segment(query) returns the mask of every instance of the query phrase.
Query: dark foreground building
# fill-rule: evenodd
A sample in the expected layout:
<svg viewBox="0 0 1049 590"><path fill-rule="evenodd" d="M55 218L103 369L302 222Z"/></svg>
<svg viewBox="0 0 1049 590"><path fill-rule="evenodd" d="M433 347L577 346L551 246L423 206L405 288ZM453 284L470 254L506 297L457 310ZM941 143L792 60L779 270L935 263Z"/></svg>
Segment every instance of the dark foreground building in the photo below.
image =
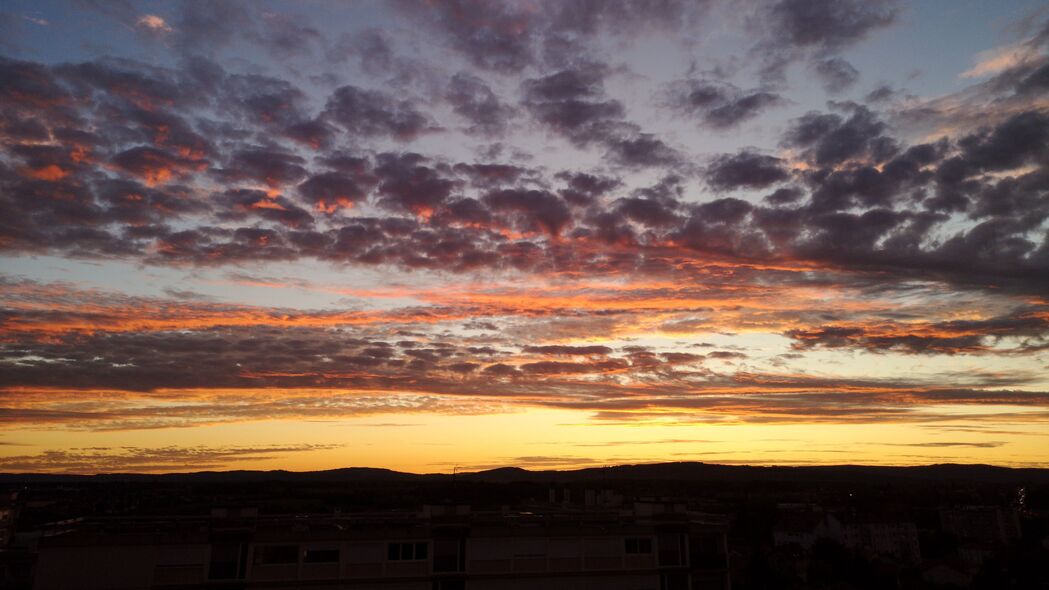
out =
<svg viewBox="0 0 1049 590"><path fill-rule="evenodd" d="M171 588L266 588L384 590L590 589L595 590L726 590L730 588L725 527L675 505L637 504L631 510L522 512L518 511L473 512L466 506L430 506L417 513L330 515L259 516L255 510L215 510L210 518L127 518L82 520L44 533L39 542L35 586L36 590Z"/></svg>

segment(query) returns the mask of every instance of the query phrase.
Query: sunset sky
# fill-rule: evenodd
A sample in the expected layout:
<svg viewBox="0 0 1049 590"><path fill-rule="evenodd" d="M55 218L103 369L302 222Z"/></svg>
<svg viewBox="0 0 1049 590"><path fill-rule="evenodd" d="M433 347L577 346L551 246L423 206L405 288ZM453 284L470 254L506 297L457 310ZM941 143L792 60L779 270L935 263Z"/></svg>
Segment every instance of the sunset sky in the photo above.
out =
<svg viewBox="0 0 1049 590"><path fill-rule="evenodd" d="M797 465L971 463L1049 467L1049 9L1043 1L684 0L175 2L7 0L0 13L0 472L91 472L368 467L441 473L513 465L535 469L666 461Z"/></svg>

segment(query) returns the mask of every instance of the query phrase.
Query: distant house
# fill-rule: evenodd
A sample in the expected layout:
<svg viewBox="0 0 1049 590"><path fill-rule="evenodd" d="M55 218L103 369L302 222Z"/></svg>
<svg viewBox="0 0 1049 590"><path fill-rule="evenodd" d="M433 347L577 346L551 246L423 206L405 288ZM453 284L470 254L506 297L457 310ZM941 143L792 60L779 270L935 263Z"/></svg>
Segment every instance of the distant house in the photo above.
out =
<svg viewBox="0 0 1049 590"><path fill-rule="evenodd" d="M776 546L797 545L806 551L810 550L819 539L831 540L857 552L873 556L888 557L904 563L914 564L920 562L920 553L918 531L913 523L878 519L850 517L812 507L781 507L779 519L773 530L773 541Z"/></svg>
<svg viewBox="0 0 1049 590"><path fill-rule="evenodd" d="M940 508L939 513L942 530L955 535L961 539L979 542L1004 545L1020 538L1021 534L1018 515L1014 509L997 506L964 506L951 508Z"/></svg>

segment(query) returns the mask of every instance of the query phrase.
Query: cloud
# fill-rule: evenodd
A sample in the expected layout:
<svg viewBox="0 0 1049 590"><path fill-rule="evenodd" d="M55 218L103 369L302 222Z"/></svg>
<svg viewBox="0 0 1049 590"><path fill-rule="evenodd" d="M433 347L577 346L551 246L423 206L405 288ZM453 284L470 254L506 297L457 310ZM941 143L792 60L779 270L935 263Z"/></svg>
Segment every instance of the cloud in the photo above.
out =
<svg viewBox="0 0 1049 590"><path fill-rule="evenodd" d="M206 54L231 44L240 36L250 37L256 26L253 14L248 5L240 0L220 0L206 3L188 2L182 3L180 13L174 28L177 33L174 43L182 52Z"/></svg>
<svg viewBox="0 0 1049 590"><path fill-rule="evenodd" d="M977 415L981 406L1014 405L1031 409L1017 420L1042 420L1038 409L1049 404L1049 395L1037 389L1037 375L962 373L906 379L855 379L757 371L727 362L757 362L752 354L725 349L699 354L642 347L548 343L572 334L599 334L583 321L604 322L617 304L619 321L627 325L654 314L681 318L696 313L696 304L680 288L636 287L633 292L584 290L587 296L557 300L554 294L505 293L504 297L484 299L473 287L458 295L434 293L426 306L370 312L338 311L303 312L233 305L175 294L179 300L118 297L110 293L70 290L67 286L18 282L5 284L2 317L8 338L0 347L0 376L5 384L0 419L11 425L51 425L98 430L177 427L259 419L331 419L391 413L497 412L520 407L544 407L590 411L600 420L835 422L937 421L954 419L942 406L969 405ZM887 353L957 354L961 338L978 333L985 342L1014 342L998 354L1027 354L1046 345L1046 311L1038 307L984 320L947 319L934 324L872 323L863 330L795 330L787 333L805 347L841 347ZM740 307L739 286L733 286L716 325L723 329L736 313L738 326L809 325L841 308L813 309L810 299L789 307L790 290L776 289L783 310ZM524 325L486 347L444 328L483 316L495 325ZM563 334L547 327L576 317ZM936 336L934 344L920 343L910 335ZM710 290L703 289L704 305L712 305ZM991 353L987 343L975 353Z"/></svg>
<svg viewBox="0 0 1049 590"><path fill-rule="evenodd" d="M103 473L164 473L191 469L195 471L227 467L231 464L279 459L289 454L332 449L340 445L320 444L305 444L301 445L240 446L217 447L201 446L188 447L174 446L149 448L135 447L101 447L71 448L64 450L49 450L33 455L16 455L0 458L0 470L7 472L65 473L89 475Z"/></svg>
<svg viewBox="0 0 1049 590"><path fill-rule="evenodd" d="M625 108L620 101L609 99L604 95L604 80L608 68L602 64L585 64L572 69L563 70L545 77L525 80L522 84L525 106L537 120L565 136L578 145L584 146L604 138L614 124L625 116Z"/></svg>
<svg viewBox="0 0 1049 590"><path fill-rule="evenodd" d="M252 146L237 151L231 156L227 166L222 170L215 173L234 181L247 181L272 187L277 187L299 181L306 175L307 171L304 167L305 160L301 157L289 152Z"/></svg>
<svg viewBox="0 0 1049 590"><path fill-rule="evenodd" d="M1040 57L1030 43L1020 42L979 52L974 58L974 66L958 75L963 78L978 78L1002 73L1016 68L1030 61L1037 61Z"/></svg>
<svg viewBox="0 0 1049 590"><path fill-rule="evenodd" d="M145 14L140 16L136 22L137 25L155 33L169 33L173 31L173 28L167 23L165 19L157 15L151 14Z"/></svg>
<svg viewBox="0 0 1049 590"><path fill-rule="evenodd" d="M379 198L378 203L388 209L406 211L425 216L431 215L435 209L449 198L456 185L456 180L447 176L443 170L429 165L431 161L417 153L407 152L405 153L383 153L378 156L374 172L381 181L378 190Z"/></svg>
<svg viewBox="0 0 1049 590"><path fill-rule="evenodd" d="M685 24L693 24L704 14L709 3L659 0L655 2L571 0L537 9L533 6L512 1L479 2L474 0L452 0L431 4L403 1L397 3L398 9L439 34L449 47L459 53L475 67L495 72L519 72L531 66L547 65L557 67L573 60L586 51L583 41L601 35L610 35L625 39L651 33L679 30Z"/></svg>
<svg viewBox="0 0 1049 590"><path fill-rule="evenodd" d="M742 151L734 155L724 155L717 157L708 169L706 176L707 182L716 190L732 190L741 188L754 189L763 189L790 179L790 175L780 158L760 154L750 151Z"/></svg>
<svg viewBox="0 0 1049 590"><path fill-rule="evenodd" d="M315 48L319 48L323 41L321 33L303 16L266 12L262 12L258 31L254 32L258 44L264 49L273 55L285 59L296 57L308 57L312 55Z"/></svg>
<svg viewBox="0 0 1049 590"><path fill-rule="evenodd" d="M647 283L680 273L728 281L745 291L758 284L793 287L817 272L820 284L853 288L876 278L888 292L904 293L918 278L967 292L1038 295L1045 293L1049 246L1044 238L1046 114L1028 94L1037 89L1041 64L1023 62L978 84L1016 112L990 110L985 124L929 141L909 141L893 120L867 106L842 101L792 120L775 155L748 149L712 158L698 187L681 151L627 119L627 103L605 91L607 81L621 71L589 58L529 72L520 86L520 113L602 162L598 169L556 168L481 158L467 162L414 143L412 152L392 146L450 127L440 116L469 125L471 133L505 133L497 124L510 107L496 74L464 70L442 82L435 95L447 109L423 113L416 95L344 85L308 97L298 82L259 73L234 73L200 57L187 57L167 68L116 58L55 65L5 59L0 62L4 157L0 172L0 247L8 254L52 254L146 264L214 266L309 260L410 273L505 273L535 282L557 277L625 277ZM606 306L607 317L548 317L541 329L570 334L581 327L612 332L638 320L611 297L575 297L572 307ZM761 87L743 91L699 76L685 79L679 97L699 100L709 85L713 102L693 112L703 125L715 109L764 92ZM712 329L704 313L674 300L672 310L651 325ZM780 333L849 323L812 319L804 326L784 325L779 317L760 328ZM852 349L876 350L878 334L864 333L847 341ZM767 191L765 201L726 197L718 191ZM887 347L894 353L918 351L924 342L912 338ZM975 351L994 342L988 337L952 344ZM1042 345L1031 335L1028 343L1010 342L1018 355ZM932 340L927 350L949 355L952 343ZM862 327L879 326L884 318L856 318ZM298 321L323 322L307 314L289 314ZM519 304L503 308L526 314L535 311ZM650 168L639 181L629 168ZM820 41L827 48L845 47L844 42ZM716 266L721 274L699 273Z"/></svg>
<svg viewBox="0 0 1049 590"><path fill-rule="evenodd" d="M984 354L988 353L1007 354L1041 349L1049 344L1049 320L1043 310L1018 309L1006 315L978 320L957 320L929 323L921 322L825 326L790 331L786 334L794 340L796 349L848 347L864 349L875 352L901 351L913 354ZM1015 348L993 347L1007 338L1016 344Z"/></svg>
<svg viewBox="0 0 1049 590"><path fill-rule="evenodd" d="M606 346L594 345L588 346L548 345L542 346L527 346L523 348L524 352L561 356L604 356L612 353L612 349Z"/></svg>
<svg viewBox="0 0 1049 590"><path fill-rule="evenodd" d="M327 47L326 56L332 63L341 64L354 57L361 69L368 75L378 79L382 79L385 85L396 88L422 87L431 93L440 82L439 77L443 74L435 64L426 61L405 56L399 53L395 36L388 31L380 28L368 28L358 32L343 32L336 42Z"/></svg>
<svg viewBox="0 0 1049 590"><path fill-rule="evenodd" d="M571 214L567 206L560 197L548 192L533 190L526 191L510 189L505 189L486 194L483 201L494 211L511 213L514 217L515 225L524 231L542 231L556 237L571 222Z"/></svg>
<svg viewBox="0 0 1049 590"><path fill-rule="evenodd" d="M955 92L922 100L913 97L894 112L898 126L905 126L915 136L937 137L943 135L961 136L1001 122L1022 112L1034 110L1045 112L1047 105L1040 97L1049 85L1049 38L1045 34L1045 22L1034 24L1038 31L1031 35L1027 35L991 54L978 67L970 71L978 81Z"/></svg>
<svg viewBox="0 0 1049 590"><path fill-rule="evenodd" d="M777 106L783 105L786 101L777 93L756 89L744 91L733 85L721 81L698 79L685 79L670 83L664 90L664 101L668 107L684 115L697 118L701 124L714 129L729 129L755 118L765 111Z"/></svg>
<svg viewBox="0 0 1049 590"><path fill-rule="evenodd" d="M514 108L502 102L487 84L482 79L467 72L459 72L450 79L445 96L455 112L470 123L469 132L489 136L502 136L516 113Z"/></svg>
<svg viewBox="0 0 1049 590"><path fill-rule="evenodd" d="M847 61L838 57L833 57L817 62L814 66L814 71L821 80L826 91L832 93L840 93L852 87L859 80L859 72Z"/></svg>
<svg viewBox="0 0 1049 590"><path fill-rule="evenodd" d="M895 154L897 147L893 139L885 135L887 125L878 119L877 115L865 107L849 103L839 105L849 117L833 113L822 113L810 112L795 121L784 137L784 146L802 149L806 159L820 165L833 165L857 158L869 158L876 162L881 162Z"/></svg>
<svg viewBox="0 0 1049 590"><path fill-rule="evenodd" d="M187 111L209 107L239 126L255 120L257 133L285 132L291 122L317 120L292 86L278 79L227 74L197 59L175 70L108 61L45 68L25 62L5 62L1 74L15 84L3 86L27 140L6 145L12 167L0 170L5 218L3 247L10 251L74 252L79 256L114 256L165 264L222 264L252 260L319 260L468 272L483 267L542 273L556 264L562 271L653 271L690 263L701 252L774 262L786 259L834 265L841 271L879 268L904 281L920 272L959 285L996 285L1037 291L1045 246L1035 229L1047 213L1036 195L1043 172L1029 168L1041 161L1045 118L1039 110L1023 111L991 127L931 143L908 145L891 134L892 128L869 108L851 103L832 103L833 112L813 111L795 120L783 137L784 158L747 151L715 158L705 175L718 190L770 188L789 179L786 166L796 166L795 185L771 194L768 207L682 194L681 182L629 191L613 176L574 171L543 172L505 164L451 162L412 152L345 153L319 143L311 155L310 144L260 145L230 131L205 127ZM620 104L604 95L605 67L588 65L529 80L523 85L528 108L581 148L605 151L617 166L674 166L679 154L623 119L615 105L608 117L592 106ZM379 117L361 124L383 137L399 130ZM949 212L965 212L974 222L947 226ZM33 143L45 131L62 140L62 146ZM94 121L92 131L66 126L77 118ZM679 247L647 257L646 249L671 243ZM351 215L377 204L383 216ZM67 88L91 88L74 100ZM107 131L121 121L121 136ZM614 251L595 244L616 244Z"/></svg>
<svg viewBox="0 0 1049 590"><path fill-rule="evenodd" d="M184 178L192 173L205 170L209 165L207 160L183 158L162 150L144 146L130 149L117 154L112 158L112 164L116 168L142 180L149 186L164 184L173 179Z"/></svg>
<svg viewBox="0 0 1049 590"><path fill-rule="evenodd" d="M581 149L595 144L606 148L606 156L615 162L629 168L650 167L673 167L681 162L681 156L676 150L651 133L644 133L638 125L626 121L623 102L605 96L604 80L610 71L606 65L599 63L583 63L541 78L526 79L522 84L525 109L540 123L566 138Z"/></svg>
<svg viewBox="0 0 1049 590"><path fill-rule="evenodd" d="M822 0L814 2L807 2L800 0L781 0L770 4L767 15L771 17L770 28L780 30L785 37L784 42L799 47L814 47L824 50L838 49L849 46L862 39L872 31L893 23L898 13L893 2L871 2Z"/></svg>
<svg viewBox="0 0 1049 590"><path fill-rule="evenodd" d="M931 442L911 443L883 443L892 446L904 446L930 448L950 448L959 447L982 448L995 448L1003 446L1008 443L999 441L977 442L945 441L929 441Z"/></svg>
<svg viewBox="0 0 1049 590"><path fill-rule="evenodd" d="M751 18L751 27L763 36L755 50L764 56L763 75L772 80L781 79L787 66L793 61L805 57L818 59L831 57L863 40L875 31L893 24L899 15L897 2L890 0L867 2L860 0L777 0L764 3Z"/></svg>
<svg viewBox="0 0 1049 590"><path fill-rule="evenodd" d="M389 136L401 141L409 141L424 133L437 130L427 116L417 109L411 101L396 99L380 91L363 89L352 85L339 87L328 100L324 115L351 134L367 137L372 136Z"/></svg>
<svg viewBox="0 0 1049 590"><path fill-rule="evenodd" d="M217 215L219 219L239 221L255 217L279 223L292 228L304 228L312 225L314 220L310 213L283 197L272 198L264 191L245 189L234 189L224 192L216 201L226 209Z"/></svg>
<svg viewBox="0 0 1049 590"><path fill-rule="evenodd" d="M355 174L332 171L315 174L304 181L298 187L298 192L313 208L326 213L333 213L342 208L351 208L366 199L370 190L375 184L375 178L365 173Z"/></svg>

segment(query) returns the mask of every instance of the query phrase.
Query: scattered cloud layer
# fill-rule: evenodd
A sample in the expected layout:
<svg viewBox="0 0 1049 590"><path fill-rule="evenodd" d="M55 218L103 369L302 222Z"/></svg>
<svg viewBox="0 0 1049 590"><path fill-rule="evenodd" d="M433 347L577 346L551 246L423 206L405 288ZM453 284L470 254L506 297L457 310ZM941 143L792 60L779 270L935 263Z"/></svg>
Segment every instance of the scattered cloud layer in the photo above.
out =
<svg viewBox="0 0 1049 590"><path fill-rule="evenodd" d="M1020 36L973 55L943 93L918 92L919 77L871 78L863 48L911 17L897 2L762 0L741 8L721 2L569 0L561 2L397 1L371 8L362 26L326 22L324 6L279 6L271 11L233 0L174 4L146 12L133 3L84 1L73 8L115 28L113 45L53 55L22 29L55 25L53 16L0 14L0 257L20 264L0 281L0 419L7 427L106 431L413 413L480 414L538 408L582 411L595 423L900 423L995 422L1045 423L1049 388L1043 372L1049 340L1049 30L1041 21L1014 30ZM187 461L216 466L317 449L278 445L52 450L2 459L4 470L161 469ZM98 288L95 264L142 279ZM519 465L559 465L579 458L521 455ZM927 446L997 449L1003 441L920 443ZM39 261L61 261L79 270L59 272Z"/></svg>

